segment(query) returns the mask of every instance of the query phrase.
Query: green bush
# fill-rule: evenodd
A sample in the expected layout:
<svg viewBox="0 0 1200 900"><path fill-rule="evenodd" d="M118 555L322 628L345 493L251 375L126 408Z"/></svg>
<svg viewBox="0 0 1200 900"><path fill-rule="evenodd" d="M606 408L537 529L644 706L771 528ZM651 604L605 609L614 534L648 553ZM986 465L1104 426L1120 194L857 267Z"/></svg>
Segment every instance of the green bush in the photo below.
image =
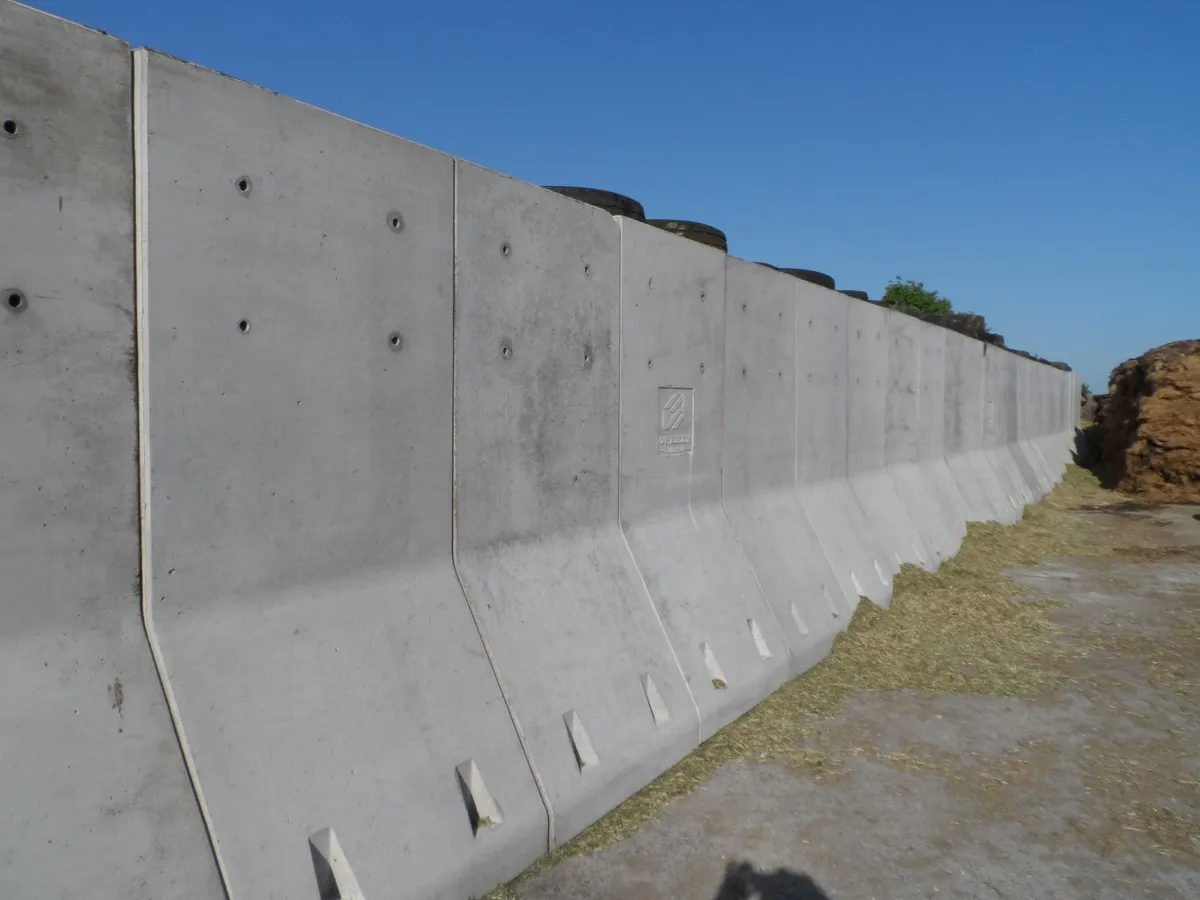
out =
<svg viewBox="0 0 1200 900"><path fill-rule="evenodd" d="M881 303L890 307L908 307L932 314L949 314L952 310L951 302L936 291L925 288L924 283L911 280L902 280L898 277L886 286Z"/></svg>

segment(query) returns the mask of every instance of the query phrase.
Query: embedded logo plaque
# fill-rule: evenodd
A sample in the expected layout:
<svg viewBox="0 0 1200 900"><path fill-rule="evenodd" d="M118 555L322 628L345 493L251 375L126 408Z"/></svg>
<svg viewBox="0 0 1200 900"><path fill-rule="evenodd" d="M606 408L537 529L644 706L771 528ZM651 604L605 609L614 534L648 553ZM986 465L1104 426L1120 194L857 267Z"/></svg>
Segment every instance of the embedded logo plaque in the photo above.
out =
<svg viewBox="0 0 1200 900"><path fill-rule="evenodd" d="M669 456L691 454L693 449L694 423L693 388L684 388L659 387L659 424L658 455Z"/></svg>

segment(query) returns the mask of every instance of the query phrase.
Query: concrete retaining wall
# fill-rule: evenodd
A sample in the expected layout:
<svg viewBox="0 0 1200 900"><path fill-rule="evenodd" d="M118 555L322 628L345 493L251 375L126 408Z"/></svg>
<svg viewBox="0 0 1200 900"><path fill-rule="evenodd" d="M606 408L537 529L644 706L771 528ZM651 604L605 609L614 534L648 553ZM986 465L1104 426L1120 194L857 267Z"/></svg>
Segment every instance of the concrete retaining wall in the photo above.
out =
<svg viewBox="0 0 1200 900"><path fill-rule="evenodd" d="M0 756L9 787L0 828L0 886L5 894L145 898L329 896L456 898L483 893L583 829L794 675L820 661L862 597L884 605L903 561L932 568L958 550L968 520L1013 520L1062 475L1077 422L1077 377L534 187L229 78L3 1L0 5L1 117L15 123L0 141L0 419Z"/></svg>
<svg viewBox="0 0 1200 900"><path fill-rule="evenodd" d="M0 631L0 896L217 898L221 888L142 618L138 479L137 345L135 340L134 191L130 95L133 69L127 44L11 3L0 6L0 116L16 133L0 135Z"/></svg>

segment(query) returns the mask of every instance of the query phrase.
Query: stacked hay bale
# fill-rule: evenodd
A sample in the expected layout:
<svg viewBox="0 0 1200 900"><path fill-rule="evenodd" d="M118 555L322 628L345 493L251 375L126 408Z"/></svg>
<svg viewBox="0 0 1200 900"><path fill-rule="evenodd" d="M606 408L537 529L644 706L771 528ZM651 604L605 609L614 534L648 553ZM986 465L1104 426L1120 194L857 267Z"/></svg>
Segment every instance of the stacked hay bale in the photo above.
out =
<svg viewBox="0 0 1200 900"><path fill-rule="evenodd" d="M1099 453L1099 471L1106 485L1153 500L1200 503L1200 340L1183 340L1160 346L1115 368L1110 379L1109 394L1097 423L1096 443Z"/></svg>

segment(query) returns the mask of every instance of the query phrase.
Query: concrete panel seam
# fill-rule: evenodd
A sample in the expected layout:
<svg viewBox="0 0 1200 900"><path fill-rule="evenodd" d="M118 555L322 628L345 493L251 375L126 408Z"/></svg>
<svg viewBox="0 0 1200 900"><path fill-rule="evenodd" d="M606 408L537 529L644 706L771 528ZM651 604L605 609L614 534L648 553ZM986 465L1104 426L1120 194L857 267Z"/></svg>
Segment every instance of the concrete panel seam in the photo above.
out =
<svg viewBox="0 0 1200 900"><path fill-rule="evenodd" d="M148 354L141 351L148 339L146 316L146 257L148 199L145 167L149 160L147 115L148 109L148 60L145 49L131 52L132 80L132 110L134 181L134 240L135 318L137 365L138 477L139 530L141 567L141 612L147 641L195 798L200 812L223 891L228 900L235 900L231 882L221 851L210 810L207 804L155 628L153 614L152 534L150 508L151 450L149 442Z"/></svg>
<svg viewBox="0 0 1200 900"><path fill-rule="evenodd" d="M457 364L452 369L452 392L454 411L453 417L451 467L452 513L451 520L452 542L451 565L478 635L523 753L547 815L547 853L555 847L555 814L548 792L535 762L524 732L516 713L507 687L496 663L492 649L474 604L458 569L457 554L458 493L457 472L458 433L457 429L458 415ZM456 159L452 168L452 218L453 224L452 249L453 269L451 281L453 318L458 319L458 221L459 165ZM457 329L452 329L452 356L457 363Z"/></svg>
<svg viewBox="0 0 1200 900"><path fill-rule="evenodd" d="M799 473L800 451L800 420L797 399L800 393L800 365L793 365L793 376L794 386L792 407L793 415L793 454L794 462L792 491L798 493L801 487ZM805 507L801 505L801 512L817 539L817 544L831 572L837 572L839 568L835 557L830 553L825 539ZM800 317L798 313L793 318L793 359L799 359L799 341ZM798 283L793 288L793 306L799 308L801 290ZM845 405L848 426L849 418L849 397ZM799 620L798 614L793 606L793 616ZM849 364L849 352L846 356L848 370ZM806 628L801 630L808 633Z"/></svg>
<svg viewBox="0 0 1200 900"><path fill-rule="evenodd" d="M703 742L703 719L699 704L695 697L679 656L653 598L621 522L623 518L621 509L622 491L617 490L617 530L638 578L642 593L653 613L666 642L696 714L697 728L697 746ZM624 243L618 256L618 279L619 291L624 291ZM621 334L623 309L622 297L618 293L617 314L617 334L619 343ZM623 377L623 356L618 345L616 358L618 385ZM688 512L694 527L698 527L692 510L691 497L691 478L689 477ZM617 431L617 459L621 459L623 435L619 425ZM621 421L624 413L622 392L618 391L618 411L617 422ZM624 219L618 216L618 227L624 229ZM692 464L692 458L689 454L689 470Z"/></svg>
<svg viewBox="0 0 1200 900"><path fill-rule="evenodd" d="M728 512L723 490L720 500L722 513L729 526L732 535L753 577L760 596L780 632L783 633L783 626L769 600L766 592L762 586L760 577L746 550L740 534ZM762 639L760 635L754 638L757 646ZM785 641L785 650L787 646Z"/></svg>

